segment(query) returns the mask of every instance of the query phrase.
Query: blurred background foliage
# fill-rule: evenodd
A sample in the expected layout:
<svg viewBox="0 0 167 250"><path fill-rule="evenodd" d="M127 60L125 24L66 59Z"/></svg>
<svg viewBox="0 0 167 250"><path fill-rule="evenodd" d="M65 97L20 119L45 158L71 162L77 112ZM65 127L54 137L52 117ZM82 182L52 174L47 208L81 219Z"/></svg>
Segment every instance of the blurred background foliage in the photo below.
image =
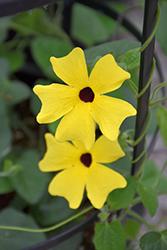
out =
<svg viewBox="0 0 167 250"><path fill-rule="evenodd" d="M50 196L46 191L53 174L41 173L38 168L38 163L45 151L44 134L47 130L54 133L59 121L48 125L41 125L37 124L35 117L39 110L41 105L39 100L32 91L34 84L48 84L61 81L53 72L49 60L50 56L60 57L69 53L75 45L84 48L89 72L98 58L108 53L112 53L121 67L131 72L133 82L138 86L138 73L140 61L140 55L137 50L141 46L121 25L104 14L78 3L74 3L71 20L71 31L70 35L63 30L63 14L64 4L62 0L56 3L12 16L0 18L0 210L0 224L36 228L47 227L59 222L77 212L69 208L67 201L63 198ZM9 231L7 235L0 229L0 250L17 250L42 241L49 237L67 229L77 222L73 221L60 229L47 234L37 234L14 231ZM93 233L92 227L88 235L81 233L52 249L56 250L77 249L79 245L83 245L88 250L95 249L89 239ZM167 55L167 35L166 31L167 15L167 1L160 1L161 15L160 24L156 33L156 37L165 55ZM135 13L135 8L143 14L143 1L134 1L131 7L132 1L112 1L107 3L128 18L131 17L131 12ZM120 89L108 95L124 99L136 106L136 100L127 80ZM117 170L126 176L130 175L131 165L126 157L108 166ZM147 134L153 134L157 125L156 114L156 109L152 108L151 124ZM122 132L128 129L133 129L135 125L135 117L126 120L121 128ZM140 20L136 21L136 26L142 29L142 16L138 15ZM132 234L131 225L132 221L126 226L127 234ZM160 188L162 192L167 193L166 180ZM122 140L123 149L128 150L126 143ZM114 199L114 194L109 197L110 202ZM88 200L84 199L84 206L88 204ZM79 218L78 222L83 219Z"/></svg>

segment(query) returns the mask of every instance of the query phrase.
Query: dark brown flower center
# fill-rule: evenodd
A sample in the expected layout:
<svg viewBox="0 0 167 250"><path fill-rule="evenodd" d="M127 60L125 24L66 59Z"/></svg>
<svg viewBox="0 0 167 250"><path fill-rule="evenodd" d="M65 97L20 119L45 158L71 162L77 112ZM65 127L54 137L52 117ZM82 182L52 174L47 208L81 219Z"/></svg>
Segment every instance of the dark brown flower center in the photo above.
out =
<svg viewBox="0 0 167 250"><path fill-rule="evenodd" d="M90 166L92 162L92 158L90 153L84 153L86 154L82 154L80 158L81 162L87 167L89 167Z"/></svg>
<svg viewBox="0 0 167 250"><path fill-rule="evenodd" d="M79 96L82 101L87 103L88 102L93 102L94 98L94 93L90 87L86 87L84 88L80 91Z"/></svg>

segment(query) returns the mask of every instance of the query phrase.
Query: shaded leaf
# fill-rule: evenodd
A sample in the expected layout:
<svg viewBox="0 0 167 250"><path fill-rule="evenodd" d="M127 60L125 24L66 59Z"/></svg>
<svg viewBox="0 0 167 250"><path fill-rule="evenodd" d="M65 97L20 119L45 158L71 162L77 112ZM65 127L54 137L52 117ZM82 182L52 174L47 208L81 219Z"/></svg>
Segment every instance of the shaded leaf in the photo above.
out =
<svg viewBox="0 0 167 250"><path fill-rule="evenodd" d="M151 186L147 185L145 185L145 186L140 183L138 185L138 192L144 205L149 211L151 216L154 216L158 207L158 199L156 190Z"/></svg>
<svg viewBox="0 0 167 250"><path fill-rule="evenodd" d="M156 114L158 123L160 130L163 141L166 147L167 147L167 132L166 128L167 120L167 112L166 108L162 106L158 106L157 111L156 109Z"/></svg>
<svg viewBox="0 0 167 250"><path fill-rule="evenodd" d="M166 250L167 248L167 234L162 232L163 233L154 232L150 232L146 234L142 236L142 237L139 242L139 244L141 248L141 250Z"/></svg>
<svg viewBox="0 0 167 250"><path fill-rule="evenodd" d="M24 248L45 240L45 237L43 233L39 233L37 234L28 232L24 232L12 230L4 229L6 230L0 230L0 249L5 250L10 250L8 249L16 250ZM0 214L0 223L1 225L12 226L24 227L31 228L35 228L37 229L38 227L34 220L29 216L15 210L11 208L7 208L7 209L2 210Z"/></svg>
<svg viewBox="0 0 167 250"><path fill-rule="evenodd" d="M128 177L127 180L127 185L126 187L122 189L118 189L111 192L108 197L107 200L107 202L111 204L111 210L117 210L125 207L129 205L133 199L134 196L136 191L136 184L137 186L136 179L133 177Z"/></svg>
<svg viewBox="0 0 167 250"><path fill-rule="evenodd" d="M109 224L105 224L97 223L95 227L95 234L94 239L93 241L95 245L97 250L124 250L125 248L125 233L124 229L121 224L120 221L115 221Z"/></svg>
<svg viewBox="0 0 167 250"><path fill-rule="evenodd" d="M138 42L134 42L127 40L117 40L119 41L114 41L101 44L87 49L85 51L86 60L88 64L93 62L97 56L101 56L101 57L111 52L112 51L114 51L114 55L115 57L121 54L123 54L127 51L134 48L138 48L140 45L140 43Z"/></svg>
<svg viewBox="0 0 167 250"><path fill-rule="evenodd" d="M31 49L34 59L43 72L46 76L50 77L55 80L59 80L58 79L55 74L54 74L51 66L50 59L51 56L60 57L67 55L72 49L73 47L68 43L61 40L57 38L40 36L34 39L31 44Z"/></svg>
<svg viewBox="0 0 167 250"><path fill-rule="evenodd" d="M140 51L139 53L138 48L136 48L128 51L124 54L122 60L121 58L121 63L125 63L128 70L132 69L140 65Z"/></svg>
<svg viewBox="0 0 167 250"><path fill-rule="evenodd" d="M125 228L126 239L136 239L136 238L138 234L140 229L140 225L139 224L136 220L132 219L128 219L130 220L126 221Z"/></svg>
<svg viewBox="0 0 167 250"><path fill-rule="evenodd" d="M48 176L46 173L42 173L38 168L39 156L36 151L32 150L29 149L22 153L22 155L18 158L17 163L17 165L20 165L21 169L17 174L11 177L10 178L12 184L15 189L21 197L31 204L33 204L37 203L40 199L43 193L46 188Z"/></svg>

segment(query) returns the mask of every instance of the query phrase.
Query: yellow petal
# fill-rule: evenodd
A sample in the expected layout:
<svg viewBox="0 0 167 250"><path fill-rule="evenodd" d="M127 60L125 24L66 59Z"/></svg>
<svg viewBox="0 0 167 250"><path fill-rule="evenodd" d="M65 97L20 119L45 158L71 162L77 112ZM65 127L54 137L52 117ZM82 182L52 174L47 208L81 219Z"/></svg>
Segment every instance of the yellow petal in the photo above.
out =
<svg viewBox="0 0 167 250"><path fill-rule="evenodd" d="M74 106L77 102L79 100L78 95L78 90L74 88L65 85L57 84L53 84L45 86L40 85L36 85L33 90L37 96L41 99L42 105L41 111L40 112L37 117L37 121L40 123L50 123L55 121L73 109Z"/></svg>
<svg viewBox="0 0 167 250"><path fill-rule="evenodd" d="M52 64L53 69L56 75L62 80L69 85L75 87L79 89L81 89L84 87L88 86L88 77L87 68L85 60L85 58L83 50L77 47L78 48L74 48L67 56L59 58L51 57L50 60Z"/></svg>
<svg viewBox="0 0 167 250"><path fill-rule="evenodd" d="M114 141L112 141L108 139L104 136L102 134L96 141L93 147L90 151L90 153L92 153L93 160L96 162L102 163L106 163L113 162L122 157L126 155L125 154L121 148L118 142L118 140Z"/></svg>
<svg viewBox="0 0 167 250"><path fill-rule="evenodd" d="M92 114L95 121L96 121L100 128L103 134L109 139L113 141L114 141L118 138L120 125L124 120L127 117L136 115L136 110L132 105L125 101L103 95L97 95L95 100L92 104Z"/></svg>
<svg viewBox="0 0 167 250"><path fill-rule="evenodd" d="M84 168L81 164L78 164L78 165L71 168L65 170L57 174L51 182L49 186L49 193L54 196L61 196L68 200L70 208L74 209L78 208L82 200L86 181L88 170L85 166Z"/></svg>
<svg viewBox="0 0 167 250"><path fill-rule="evenodd" d="M122 69L123 68L119 67L115 61L114 57L110 54L108 54L100 59L95 65L91 73L90 78L90 85L96 94L101 94L113 91L119 88L125 80L130 78L130 74Z"/></svg>
<svg viewBox="0 0 167 250"><path fill-rule="evenodd" d="M78 164L80 153L71 143L67 142L61 143L57 142L55 138L52 134L46 132L45 137L47 149L47 150L43 158L39 163L39 167L41 171L46 172L54 171L53 172L57 171L71 167L76 164Z"/></svg>
<svg viewBox="0 0 167 250"><path fill-rule="evenodd" d="M86 103L84 103L80 101L74 108L73 110L63 117L59 124L57 128L56 135L56 139L59 141L71 140L72 141L82 141L88 151L93 145L95 138L95 123L92 117L90 110L90 104Z"/></svg>
<svg viewBox="0 0 167 250"><path fill-rule="evenodd" d="M124 177L118 173L102 165L98 164L92 164L92 165L89 170L89 176L88 174L86 185L87 195L92 204L95 208L100 209L104 204L106 200L109 193L115 189L120 188L124 188L127 184L127 183Z"/></svg>

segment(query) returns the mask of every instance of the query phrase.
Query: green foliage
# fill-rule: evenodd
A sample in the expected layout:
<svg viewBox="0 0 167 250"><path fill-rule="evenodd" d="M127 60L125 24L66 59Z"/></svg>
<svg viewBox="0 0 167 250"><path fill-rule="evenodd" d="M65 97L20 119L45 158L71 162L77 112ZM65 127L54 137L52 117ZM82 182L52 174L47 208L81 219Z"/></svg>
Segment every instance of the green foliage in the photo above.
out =
<svg viewBox="0 0 167 250"><path fill-rule="evenodd" d="M97 250L104 250L102 249L109 250L116 250L125 249L125 233L124 229L121 224L120 221L115 221L109 224L105 224L97 223L95 227L95 236L93 241Z"/></svg>
<svg viewBox="0 0 167 250"><path fill-rule="evenodd" d="M146 208L149 210L151 216L154 216L157 210L158 206L158 202L157 193L156 191L152 186L146 185L145 186L140 183L138 185L138 192L141 198L141 200Z"/></svg>
<svg viewBox="0 0 167 250"><path fill-rule="evenodd" d="M28 203L33 204L37 203L40 199L42 197L43 193L47 186L47 175L41 172L38 168L39 156L37 152L29 149L29 150L24 151L17 160L17 164L21 167L21 170L15 175L10 177L10 182L11 180L12 185L21 197L27 201Z"/></svg>
<svg viewBox="0 0 167 250"><path fill-rule="evenodd" d="M24 248L30 246L46 239L43 233L34 234L30 232L15 231L6 229L7 230L0 230L0 236L1 242L0 249L6 250L13 249L11 250L16 250ZM38 227L36 223L31 216L25 214L21 212L15 210L11 208L7 208L3 210L2 210L0 214L0 221L1 225L20 227L24 227L37 229Z"/></svg>
<svg viewBox="0 0 167 250"><path fill-rule="evenodd" d="M141 250L166 250L167 248L167 232L165 231L160 233L156 232L150 232L146 234L140 239L139 244L141 248Z"/></svg>
<svg viewBox="0 0 167 250"><path fill-rule="evenodd" d="M136 67L139 67L140 63L140 51L139 53L138 48L134 48L136 49L129 50L124 54L122 60L121 58L121 63L124 63L126 66L128 71L129 70L130 70Z"/></svg>
<svg viewBox="0 0 167 250"><path fill-rule="evenodd" d="M167 135L166 131L167 117L167 109L166 111L165 107L161 106L159 106L156 111L157 119L160 130L162 137L164 143L167 148Z"/></svg>
<svg viewBox="0 0 167 250"><path fill-rule="evenodd" d="M94 60L97 56L101 56L101 57L107 54L112 52L112 54L116 57L123 54L129 50L136 48L138 48L140 43L138 42L134 42L127 40L117 40L119 41L114 41L105 43L89 48L85 50L85 54L86 60L88 64L93 62Z"/></svg>
<svg viewBox="0 0 167 250"><path fill-rule="evenodd" d="M67 42L61 40L57 38L51 37L40 36L32 40L31 47L32 54L37 64L48 78L49 77L57 81L59 80L53 72L50 61L50 57L53 56L57 57L61 57L66 55L72 50L73 46Z"/></svg>
<svg viewBox="0 0 167 250"><path fill-rule="evenodd" d="M126 239L132 240L133 239L137 239L137 236L140 230L140 226L138 222L137 221L133 219L130 219L126 221L125 227L125 231Z"/></svg>
<svg viewBox="0 0 167 250"><path fill-rule="evenodd" d="M145 165L142 177L141 182L143 185L155 186L156 189L158 193L164 194L167 193L167 177L163 176L162 175L159 169L153 161L149 160Z"/></svg>
<svg viewBox="0 0 167 250"><path fill-rule="evenodd" d="M52 225L60 222L74 214L76 211L69 208L68 203L64 198L60 197L54 197L47 193L46 194L47 191L45 187L45 192L44 192L41 200L36 205L32 206L31 211L32 214L36 219L39 224L44 227Z"/></svg>
<svg viewBox="0 0 167 250"><path fill-rule="evenodd" d="M127 180L127 185L126 187L122 189L118 189L111 192L108 197L107 200L110 205L111 203L111 211L118 210L127 206L131 203L136 191L136 179L133 177L128 177Z"/></svg>

